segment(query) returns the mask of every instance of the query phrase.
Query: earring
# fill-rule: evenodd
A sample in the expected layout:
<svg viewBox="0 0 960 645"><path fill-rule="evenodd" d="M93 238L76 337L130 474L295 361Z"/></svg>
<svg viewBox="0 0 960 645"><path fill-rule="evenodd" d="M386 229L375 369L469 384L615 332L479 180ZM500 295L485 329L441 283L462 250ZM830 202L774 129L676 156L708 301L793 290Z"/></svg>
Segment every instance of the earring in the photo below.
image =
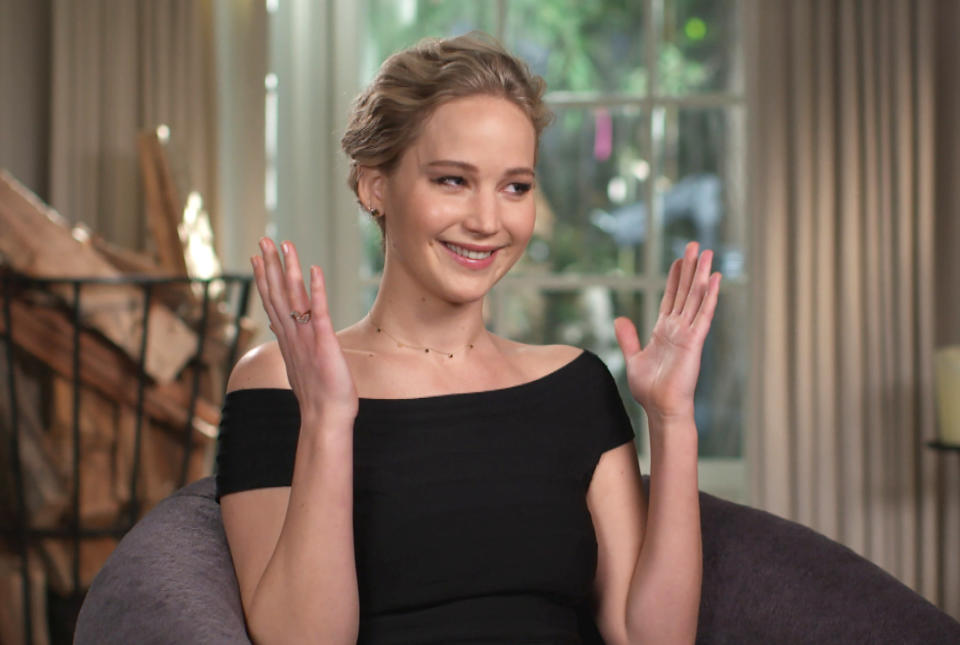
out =
<svg viewBox="0 0 960 645"><path fill-rule="evenodd" d="M372 217L377 218L381 216L381 214L379 210L375 208L371 207L368 208L364 207L367 211Z"/></svg>

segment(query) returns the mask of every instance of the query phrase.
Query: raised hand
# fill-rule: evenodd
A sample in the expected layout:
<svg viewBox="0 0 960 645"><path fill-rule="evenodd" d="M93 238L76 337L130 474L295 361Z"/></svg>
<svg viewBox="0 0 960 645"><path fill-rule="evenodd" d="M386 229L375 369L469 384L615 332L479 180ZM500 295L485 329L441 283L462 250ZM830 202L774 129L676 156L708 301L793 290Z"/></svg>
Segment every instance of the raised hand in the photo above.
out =
<svg viewBox="0 0 960 645"><path fill-rule="evenodd" d="M711 273L712 251L707 250L698 256L698 243L692 242L687 245L683 258L676 259L670 269L657 321L646 347L641 347L636 328L628 318L620 317L614 321L616 335L625 359L628 381L632 395L644 408L652 423L674 419L693 420L694 394L699 373L703 346L715 311L721 277L719 273Z"/></svg>
<svg viewBox="0 0 960 645"><path fill-rule="evenodd" d="M283 262L272 240L264 238L260 243L262 257L255 256L251 259L256 284L285 364L288 380L298 400L302 417L326 415L355 416L358 408L357 392L329 315L323 275L320 267L310 266L310 294L305 288L299 260L294 245L288 241L282 244Z"/></svg>

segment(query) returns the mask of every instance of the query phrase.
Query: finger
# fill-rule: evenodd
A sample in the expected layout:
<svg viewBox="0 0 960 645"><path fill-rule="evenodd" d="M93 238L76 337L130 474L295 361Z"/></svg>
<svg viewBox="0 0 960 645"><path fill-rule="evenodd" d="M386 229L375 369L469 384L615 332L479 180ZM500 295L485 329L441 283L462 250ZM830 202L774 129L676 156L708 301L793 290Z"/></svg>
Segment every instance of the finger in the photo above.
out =
<svg viewBox="0 0 960 645"><path fill-rule="evenodd" d="M261 299L261 303L268 318L271 322L271 330L276 331L273 329L274 323L277 319L277 314L273 306L269 286L266 279L265 270L262 259L258 256L251 257L251 263L253 267L255 283L256 287Z"/></svg>
<svg viewBox="0 0 960 645"><path fill-rule="evenodd" d="M615 334L619 345L624 356L627 359L641 350L641 345L636 328L632 321L628 318L624 317L618 317L614 321Z"/></svg>
<svg viewBox="0 0 960 645"><path fill-rule="evenodd" d="M672 313L679 313L682 309L692 284L698 256L699 245L695 242L690 242L686 246L682 262L682 265L677 294L673 304Z"/></svg>
<svg viewBox="0 0 960 645"><path fill-rule="evenodd" d="M681 259L678 258L673 261L669 270L666 285L659 312L661 316L669 314L672 311L678 288L680 277L681 263Z"/></svg>
<svg viewBox="0 0 960 645"><path fill-rule="evenodd" d="M331 326L331 322L329 317L327 297L325 290L325 280L322 270L316 266L310 266L310 273L311 303L312 319L315 331L322 332L328 331Z"/></svg>
<svg viewBox="0 0 960 645"><path fill-rule="evenodd" d="M271 240L265 238L261 242L265 275L269 290L270 302L277 316L275 325L287 328L288 323L294 323L288 314L292 307L289 301L284 276L284 271L277 248Z"/></svg>
<svg viewBox="0 0 960 645"><path fill-rule="evenodd" d="M717 306L719 292L719 288L722 276L718 271L710 276L706 292L696 316L693 321L693 327L696 332L704 338L708 332Z"/></svg>
<svg viewBox="0 0 960 645"><path fill-rule="evenodd" d="M701 254L696 266L692 285L682 309L680 316L692 322L699 311L705 294L709 285L713 254L712 250L706 250Z"/></svg>
<svg viewBox="0 0 960 645"><path fill-rule="evenodd" d="M302 312L310 308L309 297L305 288L300 262L294 245L288 241L281 243L281 248L283 252L288 300L293 310Z"/></svg>

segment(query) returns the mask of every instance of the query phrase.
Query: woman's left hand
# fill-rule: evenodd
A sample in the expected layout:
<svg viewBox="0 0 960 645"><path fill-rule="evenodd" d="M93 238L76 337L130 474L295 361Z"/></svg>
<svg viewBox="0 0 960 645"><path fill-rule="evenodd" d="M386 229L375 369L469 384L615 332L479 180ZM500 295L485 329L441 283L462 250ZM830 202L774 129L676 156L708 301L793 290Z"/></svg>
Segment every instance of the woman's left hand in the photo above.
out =
<svg viewBox="0 0 960 645"><path fill-rule="evenodd" d="M635 325L627 318L621 316L614 321L616 336L626 362L627 377L632 395L643 407L649 419L656 423L677 419L693 420L694 394L698 378L703 345L715 311L721 277L719 273L711 273L712 251L707 250L698 256L698 243L692 242L687 245L683 258L676 259L670 269L658 317L648 344L642 349Z"/></svg>

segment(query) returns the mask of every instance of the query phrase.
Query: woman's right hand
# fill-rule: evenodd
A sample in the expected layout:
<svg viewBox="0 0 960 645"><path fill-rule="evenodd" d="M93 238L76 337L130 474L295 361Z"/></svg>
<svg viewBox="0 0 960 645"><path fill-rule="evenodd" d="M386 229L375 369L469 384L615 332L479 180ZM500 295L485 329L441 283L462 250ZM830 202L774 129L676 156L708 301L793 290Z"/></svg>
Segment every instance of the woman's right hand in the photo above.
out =
<svg viewBox="0 0 960 645"><path fill-rule="evenodd" d="M309 418L336 416L354 419L358 408L358 394L330 318L322 270L316 266L310 266L310 294L305 288L300 264L294 245L285 241L281 246L284 257L283 262L273 241L264 237L260 242L261 255L251 258L257 288L284 361L289 383L298 401L302 417ZM311 312L309 322L297 322L290 314L294 312Z"/></svg>

